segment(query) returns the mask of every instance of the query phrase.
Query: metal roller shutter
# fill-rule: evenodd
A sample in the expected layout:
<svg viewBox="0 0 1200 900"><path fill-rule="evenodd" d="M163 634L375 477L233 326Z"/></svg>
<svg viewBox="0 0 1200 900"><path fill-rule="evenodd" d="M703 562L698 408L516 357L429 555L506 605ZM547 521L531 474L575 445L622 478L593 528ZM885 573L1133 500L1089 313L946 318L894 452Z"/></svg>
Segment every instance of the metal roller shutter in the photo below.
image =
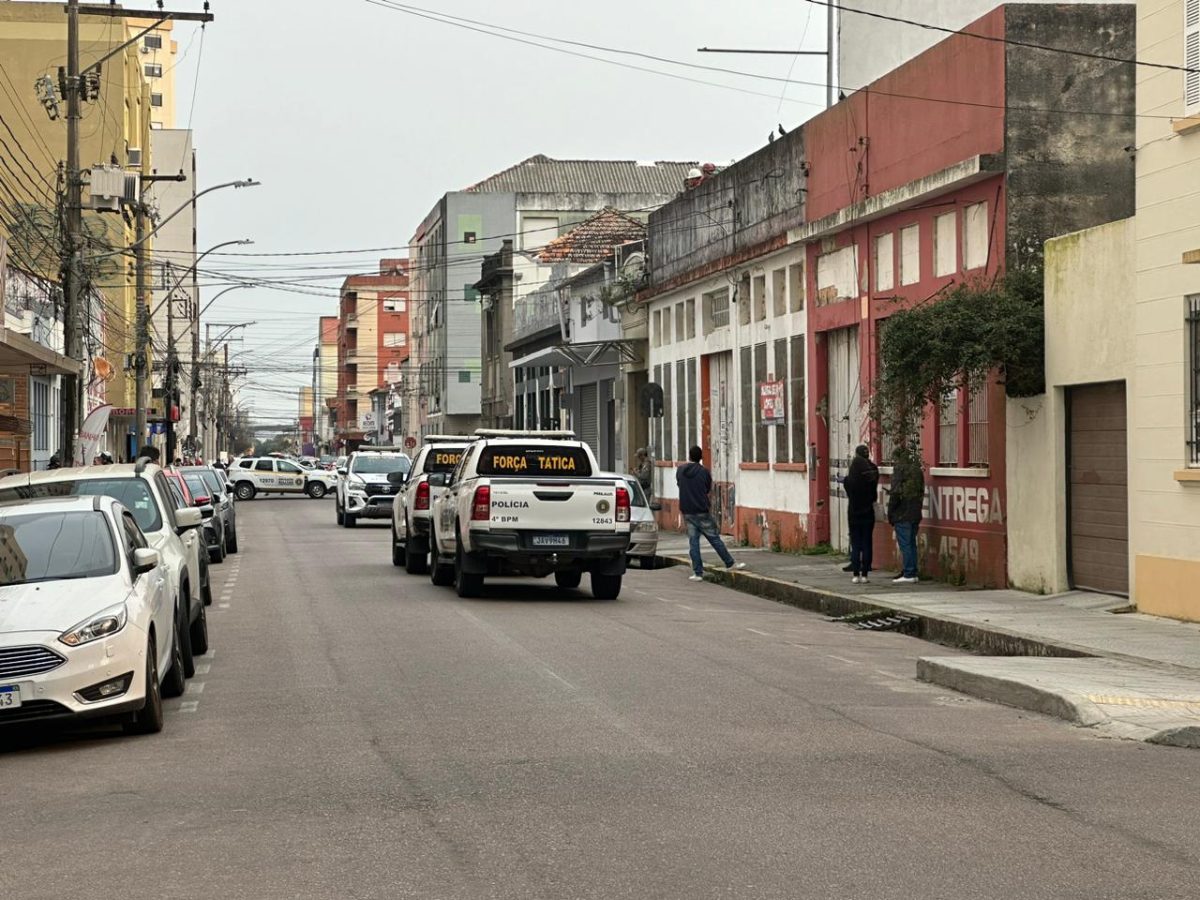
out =
<svg viewBox="0 0 1200 900"><path fill-rule="evenodd" d="M579 397L580 423L578 433L580 438L592 448L594 453L598 453L599 448L598 413L598 404L597 385L593 383L579 386L577 392Z"/></svg>

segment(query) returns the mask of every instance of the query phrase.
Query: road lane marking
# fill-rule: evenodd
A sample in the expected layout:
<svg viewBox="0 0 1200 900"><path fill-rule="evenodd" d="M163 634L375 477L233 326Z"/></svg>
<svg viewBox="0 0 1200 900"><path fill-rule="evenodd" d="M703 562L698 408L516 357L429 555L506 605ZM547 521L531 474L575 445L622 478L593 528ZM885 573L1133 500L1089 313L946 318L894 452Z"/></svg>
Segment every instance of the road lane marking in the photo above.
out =
<svg viewBox="0 0 1200 900"><path fill-rule="evenodd" d="M226 602L218 603L218 609L226 609L230 608L230 603Z"/></svg>
<svg viewBox="0 0 1200 900"><path fill-rule="evenodd" d="M832 654L826 654L827 657L844 663L853 666L857 666L861 664L856 661Z"/></svg>
<svg viewBox="0 0 1200 900"><path fill-rule="evenodd" d="M577 686L576 686L558 674L548 667L542 666L543 672L560 682L572 691L578 690Z"/></svg>
<svg viewBox="0 0 1200 900"><path fill-rule="evenodd" d="M205 686L205 682L188 681L185 693L188 694L198 694L203 693Z"/></svg>
<svg viewBox="0 0 1200 900"><path fill-rule="evenodd" d="M763 636L768 637L776 637L773 634L766 632L753 628L748 627L744 630Z"/></svg>
<svg viewBox="0 0 1200 900"><path fill-rule="evenodd" d="M195 668L195 675L204 675L209 674L211 668L211 664L197 664Z"/></svg>
<svg viewBox="0 0 1200 900"><path fill-rule="evenodd" d="M180 707L179 712L184 713L193 713L198 711L199 701L182 701Z"/></svg>
<svg viewBox="0 0 1200 900"><path fill-rule="evenodd" d="M690 611L694 611L694 608L681 603L679 603L678 606L681 609L689 610Z"/></svg>

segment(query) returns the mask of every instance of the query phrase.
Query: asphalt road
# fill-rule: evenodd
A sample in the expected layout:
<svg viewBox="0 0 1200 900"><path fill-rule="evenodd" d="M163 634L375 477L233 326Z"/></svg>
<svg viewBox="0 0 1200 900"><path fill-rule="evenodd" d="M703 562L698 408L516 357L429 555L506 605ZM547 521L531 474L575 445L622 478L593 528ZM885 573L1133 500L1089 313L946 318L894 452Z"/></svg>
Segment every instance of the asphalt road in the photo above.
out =
<svg viewBox="0 0 1200 900"><path fill-rule="evenodd" d="M0 738L0 897L11 900L84 896L126 898L949 898L1195 898L1200 891L1200 757L1189 751L1107 740L1059 722L964 698L914 681L914 659L931 646L900 635L861 633L805 612L687 580L684 569L629 573L620 601L601 602L542 580L491 583L484 598L467 601L391 566L386 525L336 528L332 501L277 497L239 506L240 555L213 570L216 602L209 612L212 647L183 699L170 701L162 735L132 739L104 730Z"/></svg>

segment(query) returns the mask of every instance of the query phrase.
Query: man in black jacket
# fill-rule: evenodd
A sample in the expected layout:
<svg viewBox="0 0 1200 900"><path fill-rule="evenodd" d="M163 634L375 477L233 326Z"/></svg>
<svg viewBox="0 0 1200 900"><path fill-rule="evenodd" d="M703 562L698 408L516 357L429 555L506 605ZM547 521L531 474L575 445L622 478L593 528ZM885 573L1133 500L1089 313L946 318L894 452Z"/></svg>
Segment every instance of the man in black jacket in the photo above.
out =
<svg viewBox="0 0 1200 900"><path fill-rule="evenodd" d="M698 445L689 449L689 462L677 469L680 509L686 524L689 540L689 552L693 570L691 581L703 581L703 564L700 551L699 539L702 534L709 542L729 569L745 569L746 563L736 563L721 539L717 526L710 512L710 496L712 488L711 473L702 465L703 451Z"/></svg>
<svg viewBox="0 0 1200 900"><path fill-rule="evenodd" d="M918 451L910 447L897 447L888 504L888 518L894 529L901 556L903 569L901 575L892 581L897 584L910 584L919 582L918 569L917 535L922 516L922 506L924 495L924 478Z"/></svg>
<svg viewBox="0 0 1200 900"><path fill-rule="evenodd" d="M879 469L869 458L869 448L865 445L859 445L842 484L847 498L852 583L867 583L873 560L873 534L875 522L875 505L878 494Z"/></svg>

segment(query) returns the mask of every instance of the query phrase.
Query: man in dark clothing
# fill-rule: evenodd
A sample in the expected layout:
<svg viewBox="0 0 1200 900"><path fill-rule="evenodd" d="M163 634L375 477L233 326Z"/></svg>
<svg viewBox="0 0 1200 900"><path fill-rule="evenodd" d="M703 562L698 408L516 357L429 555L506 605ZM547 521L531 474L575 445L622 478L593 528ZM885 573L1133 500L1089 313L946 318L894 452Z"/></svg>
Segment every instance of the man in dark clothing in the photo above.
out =
<svg viewBox="0 0 1200 900"><path fill-rule="evenodd" d="M138 458L147 458L152 462L157 463L160 461L161 457L160 451L155 447L151 445L144 445L138 453Z"/></svg>
<svg viewBox="0 0 1200 900"><path fill-rule="evenodd" d="M847 497L852 583L867 583L873 559L873 533L875 522L875 504L877 500L879 469L869 458L869 448L865 445L859 445L843 482L843 486Z"/></svg>
<svg viewBox="0 0 1200 900"><path fill-rule="evenodd" d="M680 509L687 526L689 541L689 552L693 569L692 581L703 581L703 564L701 556L699 539L702 534L709 542L729 569L745 569L747 564L735 562L722 540L710 511L710 496L712 488L711 474L702 464L703 452L699 446L692 446L689 451L689 462L677 469Z"/></svg>
<svg viewBox="0 0 1200 900"><path fill-rule="evenodd" d="M897 584L910 584L919 582L918 569L917 535L922 516L922 507L925 486L921 463L916 451L908 447L897 448L888 504L888 518L894 529L903 567L901 575L892 581Z"/></svg>

